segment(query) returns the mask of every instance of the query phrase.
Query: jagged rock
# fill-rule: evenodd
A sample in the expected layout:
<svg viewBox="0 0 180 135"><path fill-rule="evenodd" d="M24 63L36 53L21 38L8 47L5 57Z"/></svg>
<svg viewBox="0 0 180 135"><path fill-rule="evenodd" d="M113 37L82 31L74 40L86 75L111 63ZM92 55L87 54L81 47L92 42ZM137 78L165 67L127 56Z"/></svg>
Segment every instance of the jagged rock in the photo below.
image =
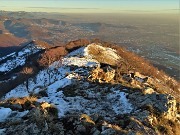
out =
<svg viewBox="0 0 180 135"><path fill-rule="evenodd" d="M156 93L143 95L139 93L139 95L137 94L135 98L134 95L135 94L130 94L129 97L130 100L131 98L132 104L133 104L137 106L139 108L149 110L147 111L152 112L162 116L170 120L173 120L177 119L177 112L176 101L172 96L164 94L160 94Z"/></svg>
<svg viewBox="0 0 180 135"><path fill-rule="evenodd" d="M139 73L140 72L135 72L134 76L135 80L139 81L139 82L143 83L147 82L148 78L148 76L145 76Z"/></svg>
<svg viewBox="0 0 180 135"><path fill-rule="evenodd" d="M176 101L172 96L168 95L167 97L161 97L166 99L163 100L166 100L166 106L165 104L166 108L166 110L164 107L164 112L163 113L164 117L170 120L176 120L177 118L177 112Z"/></svg>
<svg viewBox="0 0 180 135"><path fill-rule="evenodd" d="M46 102L45 102L41 104L42 109L45 109L51 106L52 105Z"/></svg>
<svg viewBox="0 0 180 135"><path fill-rule="evenodd" d="M124 80L128 82L132 82L133 79L130 75L124 74L123 77Z"/></svg>
<svg viewBox="0 0 180 135"><path fill-rule="evenodd" d="M77 133L82 133L80 134L86 133L86 128L82 125L77 125L76 130Z"/></svg>
<svg viewBox="0 0 180 135"><path fill-rule="evenodd" d="M36 134L40 133L40 130L35 123L31 123L27 128L26 130L25 128L25 132L27 130L28 133L31 134Z"/></svg>
<svg viewBox="0 0 180 135"><path fill-rule="evenodd" d="M95 135L100 135L101 132L98 130L97 130L92 134Z"/></svg>
<svg viewBox="0 0 180 135"><path fill-rule="evenodd" d="M130 129L135 131L137 133L146 134L157 135L155 131L152 129L146 126L138 120L132 117L131 116L130 121L127 127L126 128L126 129Z"/></svg>
<svg viewBox="0 0 180 135"><path fill-rule="evenodd" d="M43 91L39 91L38 96L44 97L48 97L48 95L46 91L44 89Z"/></svg>
<svg viewBox="0 0 180 135"><path fill-rule="evenodd" d="M72 130L68 130L66 133L66 135L74 135L73 131Z"/></svg>
<svg viewBox="0 0 180 135"><path fill-rule="evenodd" d="M23 109L21 105L19 104L13 104L12 107L12 109L21 110Z"/></svg>
<svg viewBox="0 0 180 135"><path fill-rule="evenodd" d="M93 81L97 81L96 80L100 83L105 82L107 83L111 81L111 79L112 81L115 75L115 70L111 68L109 70L108 67L106 72L104 72L104 70L98 67L97 68L93 70L88 78Z"/></svg>
<svg viewBox="0 0 180 135"><path fill-rule="evenodd" d="M112 50L114 49L104 47L99 44L97 44L93 43L93 44L88 45L85 51L86 51L86 52L85 56L86 54L89 58L89 56L94 59L101 63L107 64L113 66L117 66L118 63L120 59L122 59L121 57L117 55L116 50Z"/></svg>
<svg viewBox="0 0 180 135"><path fill-rule="evenodd" d="M90 134L95 135L100 135L101 132L95 127L94 126L91 130Z"/></svg>
<svg viewBox="0 0 180 135"><path fill-rule="evenodd" d="M143 90L143 94L151 94L155 92L152 88L147 88Z"/></svg>
<svg viewBox="0 0 180 135"><path fill-rule="evenodd" d="M106 129L101 132L101 135L115 135L116 133L116 131L114 129L110 128Z"/></svg>
<svg viewBox="0 0 180 135"><path fill-rule="evenodd" d="M64 135L65 133L64 134L65 131L63 123L59 121L57 121L57 122L53 120L49 123L47 123L48 127L49 128L45 131L47 132L48 130L51 134L60 135Z"/></svg>

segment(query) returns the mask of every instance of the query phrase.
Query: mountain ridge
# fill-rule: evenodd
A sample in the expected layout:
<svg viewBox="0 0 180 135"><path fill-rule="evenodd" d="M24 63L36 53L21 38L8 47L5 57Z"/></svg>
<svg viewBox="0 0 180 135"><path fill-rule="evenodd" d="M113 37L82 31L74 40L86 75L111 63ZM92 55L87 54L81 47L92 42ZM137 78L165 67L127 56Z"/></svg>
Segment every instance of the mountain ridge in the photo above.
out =
<svg viewBox="0 0 180 135"><path fill-rule="evenodd" d="M30 65L22 67L24 74L29 77L23 79L24 82L17 84L17 86L9 90L1 99L0 106L0 111L4 119L0 119L0 132L6 134L10 134L14 132L22 134L102 134L106 135L121 134L179 134L179 122L179 91L178 82L167 76L166 74L162 73L141 58L128 52L122 48L106 42L101 42L97 40L89 41L81 38L80 40L72 41L63 46L48 48L37 56L37 62L38 71L35 71ZM11 123L18 120L21 122L16 125ZM171 85L166 84L171 79ZM58 54L54 54L57 50L55 49L59 49ZM9 83L7 79L5 83Z"/></svg>

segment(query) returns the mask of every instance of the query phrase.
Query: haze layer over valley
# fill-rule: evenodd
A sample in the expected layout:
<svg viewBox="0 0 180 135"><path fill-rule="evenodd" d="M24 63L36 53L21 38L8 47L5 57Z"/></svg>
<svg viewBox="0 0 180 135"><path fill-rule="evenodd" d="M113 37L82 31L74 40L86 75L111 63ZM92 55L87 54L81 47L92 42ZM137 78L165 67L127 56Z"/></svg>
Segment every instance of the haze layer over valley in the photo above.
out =
<svg viewBox="0 0 180 135"><path fill-rule="evenodd" d="M5 55L17 49L17 45L26 41L32 40L36 39L45 41L51 44L52 46L61 45L69 41L76 40L80 38L94 39L95 38L105 41L115 43L122 46L131 51L132 51L149 60L157 67L172 76L179 80L179 59L180 61L179 52L179 35L178 30L179 26L178 17L176 14L133 14L124 13L118 14L71 14L49 13L45 13L17 12L9 12L1 11L0 14L1 15L0 20L0 45L4 48L1 48L0 52L0 56ZM6 49L9 45L14 47Z"/></svg>

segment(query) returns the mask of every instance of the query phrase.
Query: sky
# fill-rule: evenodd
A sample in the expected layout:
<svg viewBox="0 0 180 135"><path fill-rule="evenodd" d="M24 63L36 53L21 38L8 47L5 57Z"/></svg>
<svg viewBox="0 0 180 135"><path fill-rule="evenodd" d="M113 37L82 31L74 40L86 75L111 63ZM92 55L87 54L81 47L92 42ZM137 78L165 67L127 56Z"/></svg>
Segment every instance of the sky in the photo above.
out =
<svg viewBox="0 0 180 135"><path fill-rule="evenodd" d="M124 12L135 13L179 13L179 2L180 0L0 0L0 10L13 11L19 11L40 12L51 12L70 13L120 13Z"/></svg>

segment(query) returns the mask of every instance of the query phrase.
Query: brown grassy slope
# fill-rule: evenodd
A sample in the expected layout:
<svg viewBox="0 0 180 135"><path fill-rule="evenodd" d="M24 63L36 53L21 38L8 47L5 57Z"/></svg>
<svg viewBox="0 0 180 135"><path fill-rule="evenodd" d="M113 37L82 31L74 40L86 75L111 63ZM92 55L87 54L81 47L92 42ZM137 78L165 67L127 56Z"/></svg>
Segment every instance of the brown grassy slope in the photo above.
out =
<svg viewBox="0 0 180 135"><path fill-rule="evenodd" d="M47 67L52 64L52 63L61 59L61 57L67 55L67 51L66 51L65 47L58 46L60 47L55 47L51 48L48 50L47 50L42 54L41 55L41 56L38 61L39 65L42 67Z"/></svg>
<svg viewBox="0 0 180 135"><path fill-rule="evenodd" d="M52 45L44 41L38 40L34 40L30 43L32 43L40 47L44 47L44 48L48 49L52 47Z"/></svg>
<svg viewBox="0 0 180 135"><path fill-rule="evenodd" d="M26 41L25 39L16 37L12 35L8 34L0 34L0 47L6 47L13 46L17 46L23 42Z"/></svg>
<svg viewBox="0 0 180 135"><path fill-rule="evenodd" d="M74 50L76 50L76 49L89 44L90 43L89 40L85 39L81 39L73 41L72 41L66 44L66 46L65 46L67 51L70 52Z"/></svg>

